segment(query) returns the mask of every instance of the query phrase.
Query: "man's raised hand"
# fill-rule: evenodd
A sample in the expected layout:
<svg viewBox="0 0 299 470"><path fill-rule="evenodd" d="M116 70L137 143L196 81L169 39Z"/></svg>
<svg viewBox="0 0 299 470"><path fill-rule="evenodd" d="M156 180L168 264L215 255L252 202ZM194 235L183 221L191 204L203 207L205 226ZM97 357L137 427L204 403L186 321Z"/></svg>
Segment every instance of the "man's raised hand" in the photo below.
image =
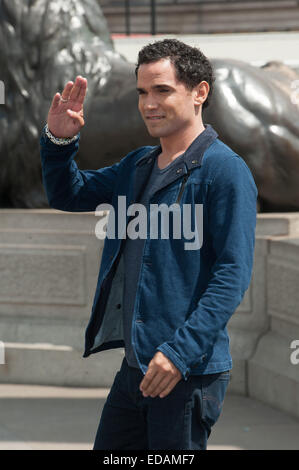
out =
<svg viewBox="0 0 299 470"><path fill-rule="evenodd" d="M77 75L75 82L69 81L66 85L62 93L56 93L53 99L48 115L47 121L49 130L55 137L62 138L69 138L76 135L84 125L83 110L83 105L87 88L87 79Z"/></svg>

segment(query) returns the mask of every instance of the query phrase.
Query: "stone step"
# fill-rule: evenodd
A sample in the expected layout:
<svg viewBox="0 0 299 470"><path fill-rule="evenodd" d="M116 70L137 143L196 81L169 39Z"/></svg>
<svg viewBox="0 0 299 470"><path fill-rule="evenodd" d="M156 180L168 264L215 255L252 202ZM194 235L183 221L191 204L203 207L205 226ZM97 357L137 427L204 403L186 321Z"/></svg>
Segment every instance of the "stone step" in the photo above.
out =
<svg viewBox="0 0 299 470"><path fill-rule="evenodd" d="M12 343L4 342L5 350L5 363L0 366L0 383L9 383L65 386L86 387L111 387L116 373L119 369L124 355L123 349L118 349L110 351L105 351L92 355L87 358L82 357L83 352L66 345L56 345L48 343Z"/></svg>
<svg viewBox="0 0 299 470"><path fill-rule="evenodd" d="M261 338L254 356L248 362L248 388L249 396L259 400L299 418L299 364L292 364L290 355L293 351L290 347L292 339L273 331L270 331Z"/></svg>

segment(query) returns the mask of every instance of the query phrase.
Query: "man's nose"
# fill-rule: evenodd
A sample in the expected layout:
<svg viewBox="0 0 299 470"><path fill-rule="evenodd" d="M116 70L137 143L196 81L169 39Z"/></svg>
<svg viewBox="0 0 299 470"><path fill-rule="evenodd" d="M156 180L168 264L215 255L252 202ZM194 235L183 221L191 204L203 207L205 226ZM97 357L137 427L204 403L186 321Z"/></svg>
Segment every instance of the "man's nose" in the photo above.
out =
<svg viewBox="0 0 299 470"><path fill-rule="evenodd" d="M155 100L152 98L148 97L145 101L144 105L145 109L153 109L157 108L157 104L156 100Z"/></svg>

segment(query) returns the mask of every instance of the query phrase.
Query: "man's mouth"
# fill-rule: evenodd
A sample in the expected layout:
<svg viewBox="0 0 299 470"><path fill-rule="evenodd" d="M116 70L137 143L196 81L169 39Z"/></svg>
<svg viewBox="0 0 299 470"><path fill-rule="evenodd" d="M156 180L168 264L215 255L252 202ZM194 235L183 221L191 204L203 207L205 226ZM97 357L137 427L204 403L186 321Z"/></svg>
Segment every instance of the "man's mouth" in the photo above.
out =
<svg viewBox="0 0 299 470"><path fill-rule="evenodd" d="M160 116L157 115L153 116L146 116L146 119L149 120L159 120L164 118L164 116Z"/></svg>

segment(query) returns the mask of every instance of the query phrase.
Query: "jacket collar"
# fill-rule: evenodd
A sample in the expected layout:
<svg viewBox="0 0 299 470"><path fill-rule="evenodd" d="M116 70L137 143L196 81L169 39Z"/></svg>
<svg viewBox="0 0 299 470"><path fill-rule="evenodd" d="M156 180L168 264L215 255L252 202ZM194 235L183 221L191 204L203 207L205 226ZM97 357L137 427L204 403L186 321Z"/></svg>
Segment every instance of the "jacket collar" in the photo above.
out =
<svg viewBox="0 0 299 470"><path fill-rule="evenodd" d="M183 161L184 161L187 167L188 171L196 167L201 166L203 157L205 151L213 142L218 136L217 132L213 128L210 124L204 125L205 129L202 133L197 136L184 153ZM150 162L160 154L162 150L160 145L156 146L144 155L138 160L137 159L136 165L142 165Z"/></svg>

